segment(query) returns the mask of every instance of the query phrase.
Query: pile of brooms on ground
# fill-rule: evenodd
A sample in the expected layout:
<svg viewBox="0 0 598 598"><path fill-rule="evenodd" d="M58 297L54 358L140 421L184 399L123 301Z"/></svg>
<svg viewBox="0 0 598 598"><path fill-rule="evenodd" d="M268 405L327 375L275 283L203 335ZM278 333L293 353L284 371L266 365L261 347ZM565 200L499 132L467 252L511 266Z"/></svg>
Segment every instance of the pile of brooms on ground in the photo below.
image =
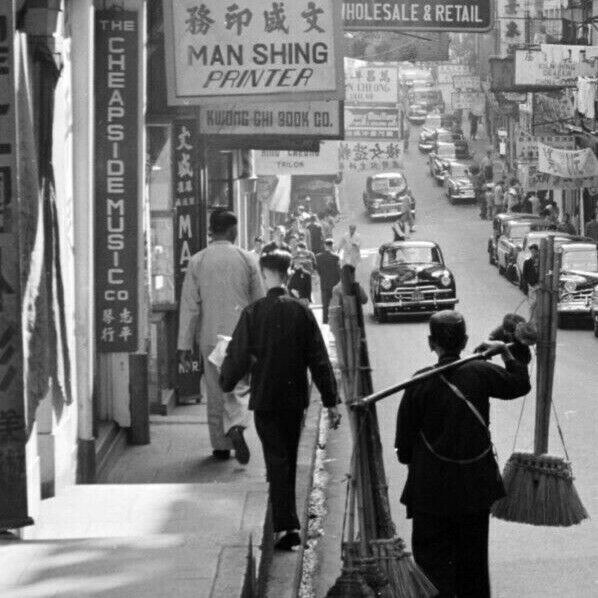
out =
<svg viewBox="0 0 598 598"><path fill-rule="evenodd" d="M372 381L359 288L356 284L344 290L336 334L338 362L342 373L343 392L348 409L353 439L353 448L343 524L342 573L328 593L327 598L387 597L402 598L427 598L437 595L436 589L412 560L392 521L375 403L427 378L472 360L491 358L495 353L489 351L473 355L417 376L387 389L373 393ZM560 256L554 249L553 238L543 239L540 252L537 339L537 378L534 453L515 452L508 461L503 474L507 497L495 504L492 511L495 517L516 522L550 526L568 526L579 523L588 516L574 487L571 466L565 449L566 460L547 454L556 346L557 310L560 264ZM523 331L519 342L534 343L536 334L527 335ZM559 425L558 431L562 441L563 435Z"/></svg>

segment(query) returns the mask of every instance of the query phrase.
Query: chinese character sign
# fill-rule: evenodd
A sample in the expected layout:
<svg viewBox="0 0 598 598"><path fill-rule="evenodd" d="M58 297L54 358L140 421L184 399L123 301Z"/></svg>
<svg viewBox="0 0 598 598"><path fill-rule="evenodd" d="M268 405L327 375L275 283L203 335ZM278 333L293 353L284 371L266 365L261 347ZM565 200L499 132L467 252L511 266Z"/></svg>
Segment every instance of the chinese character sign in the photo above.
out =
<svg viewBox="0 0 598 598"><path fill-rule="evenodd" d="M402 143L393 141L347 141L339 143L339 159L341 171L350 172L360 172L364 173L373 172L378 172L400 168L402 167Z"/></svg>
<svg viewBox="0 0 598 598"><path fill-rule="evenodd" d="M564 150L551 147L542 143L538 143L538 171L544 173L564 178L569 178L580 179L594 177L598 176L598 159L591 149L587 148L579 150Z"/></svg>
<svg viewBox="0 0 598 598"><path fill-rule="evenodd" d="M399 116L397 108L379 108L363 106L347 106L345 109L345 138L350 139L360 138L373 139L399 139Z"/></svg>
<svg viewBox="0 0 598 598"><path fill-rule="evenodd" d="M396 104L398 101L398 70L394 67L374 67L366 66L352 67L350 61L346 59L345 76L345 101L349 104L362 104L366 103L381 104Z"/></svg>
<svg viewBox="0 0 598 598"><path fill-rule="evenodd" d="M569 135L547 135L535 136L519 128L515 130L515 147L516 159L520 162L537 162L538 158L538 143L543 143L553 148L575 150L575 140L573 136Z"/></svg>
<svg viewBox="0 0 598 598"><path fill-rule="evenodd" d="M523 186L527 190L532 190L539 191L557 189L563 189L570 190L584 188L594 188L598 187L598 177L576 178L570 178L560 177L545 173L539 171L537 164L518 164L518 177Z"/></svg>
<svg viewBox="0 0 598 598"><path fill-rule="evenodd" d="M138 230L138 140L138 14L130 11L96 11L95 92L96 130L96 185L95 194L96 216L96 324L97 344L99 352L130 352L138 350L138 270L141 266L137 260Z"/></svg>
<svg viewBox="0 0 598 598"><path fill-rule="evenodd" d="M269 0L164 0L166 54L169 62L167 70L169 100L171 104L199 103L200 98L232 96L276 96L286 99L342 99L342 32L339 3L332 0L273 1Z"/></svg>

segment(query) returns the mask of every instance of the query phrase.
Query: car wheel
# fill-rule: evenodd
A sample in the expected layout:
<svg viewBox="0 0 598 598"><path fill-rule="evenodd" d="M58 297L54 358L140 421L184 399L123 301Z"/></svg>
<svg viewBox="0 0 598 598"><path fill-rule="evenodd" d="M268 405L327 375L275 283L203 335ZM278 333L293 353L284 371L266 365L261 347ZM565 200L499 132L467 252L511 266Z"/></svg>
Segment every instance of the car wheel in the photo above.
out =
<svg viewBox="0 0 598 598"><path fill-rule="evenodd" d="M597 339L598 337L598 321L596 320L594 320L593 329L594 327L594 335Z"/></svg>
<svg viewBox="0 0 598 598"><path fill-rule="evenodd" d="M495 265L495 262L492 250L490 249L488 250L488 254L489 264L491 265Z"/></svg>
<svg viewBox="0 0 598 598"><path fill-rule="evenodd" d="M557 317L557 327L562 329L566 329L568 327L569 321L566 315L564 314L558 314Z"/></svg>
<svg viewBox="0 0 598 598"><path fill-rule="evenodd" d="M387 311L383 309L379 309L378 312L378 318L379 323L386 323L388 320L388 315Z"/></svg>
<svg viewBox="0 0 598 598"><path fill-rule="evenodd" d="M498 267L498 271L499 275L504 276L506 272L505 268L499 264Z"/></svg>
<svg viewBox="0 0 598 598"><path fill-rule="evenodd" d="M523 293L527 295L528 291L526 282L525 281L522 277L519 277L519 288Z"/></svg>

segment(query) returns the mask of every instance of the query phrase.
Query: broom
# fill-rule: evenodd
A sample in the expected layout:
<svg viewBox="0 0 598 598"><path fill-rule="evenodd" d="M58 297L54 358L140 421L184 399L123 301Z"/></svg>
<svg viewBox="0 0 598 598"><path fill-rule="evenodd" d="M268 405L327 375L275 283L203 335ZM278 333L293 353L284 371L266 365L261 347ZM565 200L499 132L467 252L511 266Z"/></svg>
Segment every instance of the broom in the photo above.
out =
<svg viewBox="0 0 598 598"><path fill-rule="evenodd" d="M557 311L560 265L560 254L554 250L553 236L541 241L539 271L540 287L537 307L538 331L535 435L534 436L534 453L514 452L505 465L503 479L507 496L494 504L491 512L494 517L508 521L547 526L570 526L578 523L589 517L573 484L573 476L560 425L558 429L565 453L565 459L547 454L556 351Z"/></svg>

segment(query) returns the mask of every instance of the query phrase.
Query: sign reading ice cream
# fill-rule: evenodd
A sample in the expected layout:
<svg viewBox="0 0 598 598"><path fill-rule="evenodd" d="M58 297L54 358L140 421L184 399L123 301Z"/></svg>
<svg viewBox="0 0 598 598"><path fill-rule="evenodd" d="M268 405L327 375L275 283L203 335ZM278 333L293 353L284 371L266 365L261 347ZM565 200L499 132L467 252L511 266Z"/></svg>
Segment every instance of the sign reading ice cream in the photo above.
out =
<svg viewBox="0 0 598 598"><path fill-rule="evenodd" d="M295 0L291 1L253 0L163 0L169 103L175 105L196 104L206 98L238 96L249 96L253 99L299 100L304 99L343 99L342 32L340 3L333 0Z"/></svg>

